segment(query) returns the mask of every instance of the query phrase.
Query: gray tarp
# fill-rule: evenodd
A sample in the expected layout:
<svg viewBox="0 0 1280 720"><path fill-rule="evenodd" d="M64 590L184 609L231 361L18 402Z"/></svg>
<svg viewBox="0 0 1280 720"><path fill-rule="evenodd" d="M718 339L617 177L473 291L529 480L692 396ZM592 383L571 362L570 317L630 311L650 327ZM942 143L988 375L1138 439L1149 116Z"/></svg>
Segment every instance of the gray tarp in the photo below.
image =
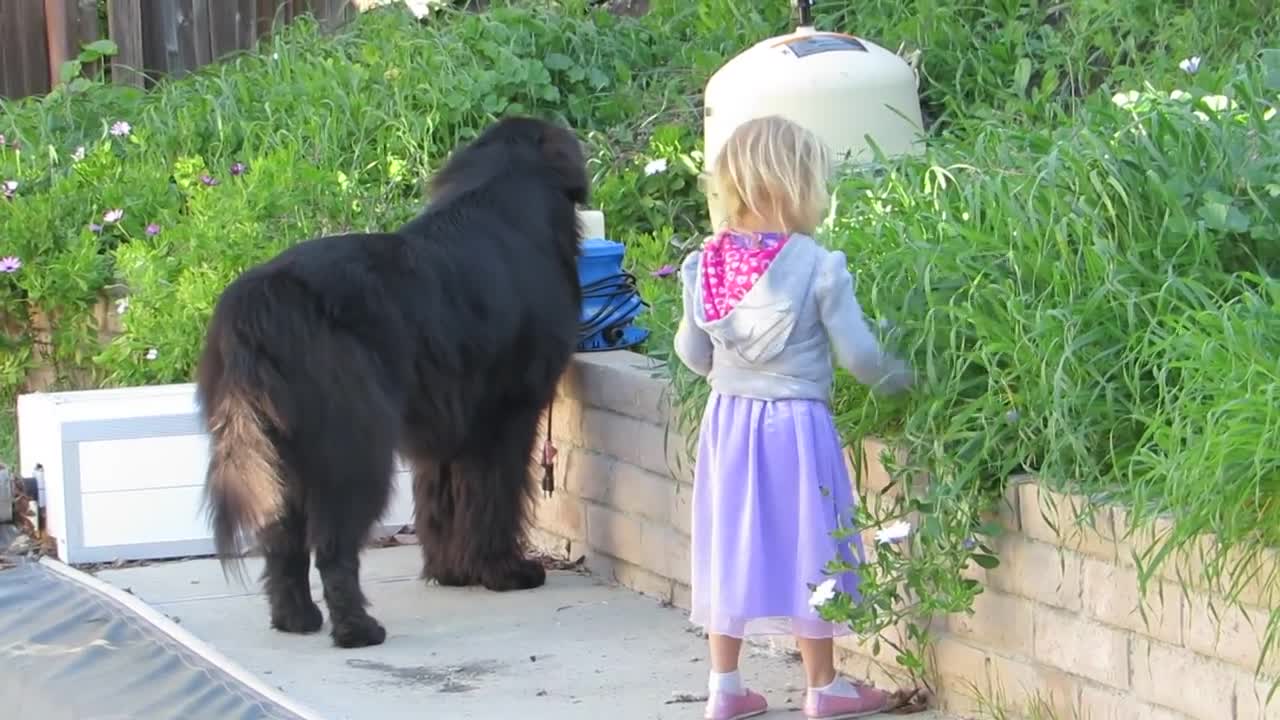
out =
<svg viewBox="0 0 1280 720"><path fill-rule="evenodd" d="M0 575L0 717L52 720L247 720L254 719L304 720L308 717L294 712L261 690L250 686L239 669L210 659L217 654L179 642L180 632L163 629L144 613L94 584L40 563L24 562Z"/></svg>

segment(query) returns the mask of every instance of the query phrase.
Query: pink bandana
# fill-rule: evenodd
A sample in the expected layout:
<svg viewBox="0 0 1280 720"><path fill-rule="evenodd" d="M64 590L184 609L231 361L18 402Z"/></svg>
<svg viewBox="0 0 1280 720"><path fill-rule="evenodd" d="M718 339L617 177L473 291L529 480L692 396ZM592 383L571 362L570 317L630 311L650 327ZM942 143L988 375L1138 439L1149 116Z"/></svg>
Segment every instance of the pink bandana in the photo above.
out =
<svg viewBox="0 0 1280 720"><path fill-rule="evenodd" d="M704 243L701 258L703 309L707 321L714 321L726 315L744 296L761 276L789 238L782 233L743 233L726 229Z"/></svg>

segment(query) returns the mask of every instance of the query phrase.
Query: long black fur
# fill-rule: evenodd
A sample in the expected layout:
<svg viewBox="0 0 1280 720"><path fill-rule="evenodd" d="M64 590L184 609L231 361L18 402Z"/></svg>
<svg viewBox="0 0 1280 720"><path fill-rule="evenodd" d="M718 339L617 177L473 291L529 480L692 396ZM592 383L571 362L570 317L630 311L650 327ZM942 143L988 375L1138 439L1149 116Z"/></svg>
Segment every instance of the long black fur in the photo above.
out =
<svg viewBox="0 0 1280 720"><path fill-rule="evenodd" d="M302 243L241 274L223 291L211 318L197 375L198 396L212 441L205 500L223 567L239 563L244 537L256 537L263 553L272 627L305 634L319 630L324 620L308 589L309 562L314 549L336 646L357 647L383 643L386 630L369 614L359 581L359 550L388 504L395 451L414 468L415 527L424 553L424 576L447 585L478 585L497 591L533 588L545 583L544 567L525 556L524 543L533 495L530 468L540 419L574 350L580 301L576 262L580 245L576 206L587 201L589 185L581 144L570 130L532 118L505 118L455 153L433 180L427 210L395 232L326 236Z"/></svg>

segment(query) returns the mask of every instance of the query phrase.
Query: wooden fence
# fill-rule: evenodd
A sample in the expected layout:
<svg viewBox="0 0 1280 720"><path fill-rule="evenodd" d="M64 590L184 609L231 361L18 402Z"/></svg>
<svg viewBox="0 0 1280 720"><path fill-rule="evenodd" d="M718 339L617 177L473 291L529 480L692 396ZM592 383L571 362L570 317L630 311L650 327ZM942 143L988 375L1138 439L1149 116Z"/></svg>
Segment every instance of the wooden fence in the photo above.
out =
<svg viewBox="0 0 1280 720"><path fill-rule="evenodd" d="M178 76L214 61L234 51L251 48L280 23L286 23L303 14L310 14L331 29L357 13L352 0L0 0L0 97L15 98L45 93L58 83L61 63L76 56L84 44L106 37L114 41L120 50L111 60L110 81L146 87L164 76ZM107 20L103 23L102 6Z"/></svg>

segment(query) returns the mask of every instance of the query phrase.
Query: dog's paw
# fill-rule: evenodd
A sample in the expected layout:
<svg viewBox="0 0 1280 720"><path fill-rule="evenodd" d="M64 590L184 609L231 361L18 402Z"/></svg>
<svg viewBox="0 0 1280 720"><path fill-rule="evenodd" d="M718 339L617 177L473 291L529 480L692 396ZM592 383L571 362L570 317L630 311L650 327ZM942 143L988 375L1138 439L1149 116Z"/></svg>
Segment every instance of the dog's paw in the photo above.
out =
<svg viewBox="0 0 1280 720"><path fill-rule="evenodd" d="M366 615L334 624L332 634L334 646L345 648L358 648L382 644L386 637L386 632L383 626L372 617Z"/></svg>
<svg viewBox="0 0 1280 720"><path fill-rule="evenodd" d="M271 621L272 627L282 632L304 634L314 633L322 627L323 621L323 614L317 605L313 602L300 608L293 608L283 611L273 611Z"/></svg>
<svg viewBox="0 0 1280 720"><path fill-rule="evenodd" d="M491 572L485 574L482 583L489 590L499 592L533 589L542 586L546 580L546 570L540 562L524 558L514 560Z"/></svg>

